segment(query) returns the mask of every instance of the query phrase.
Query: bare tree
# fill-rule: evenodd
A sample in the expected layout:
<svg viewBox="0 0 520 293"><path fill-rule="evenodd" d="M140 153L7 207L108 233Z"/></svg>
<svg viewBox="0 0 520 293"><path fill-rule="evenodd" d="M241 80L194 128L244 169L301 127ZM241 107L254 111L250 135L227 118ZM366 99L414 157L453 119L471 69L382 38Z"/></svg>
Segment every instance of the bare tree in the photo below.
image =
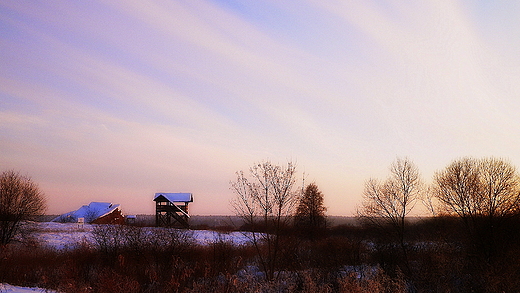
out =
<svg viewBox="0 0 520 293"><path fill-rule="evenodd" d="M391 175L386 181L382 182L376 179L370 179L366 182L363 196L364 200L362 206L358 211L358 216L372 224L385 229L389 228L398 241L404 255L406 266L408 266L406 243L405 244L406 218L414 207L420 196L421 181L418 169L409 159L398 159L393 162L390 168Z"/></svg>
<svg viewBox="0 0 520 293"><path fill-rule="evenodd" d="M11 170L0 173L0 244L5 245L12 241L20 230L22 221L28 220L35 216L43 213L45 209L45 200L43 194L38 187L29 177L21 175L17 172Z"/></svg>
<svg viewBox="0 0 520 293"><path fill-rule="evenodd" d="M402 240L404 233L406 216L410 213L419 198L419 194L421 183L418 169L412 162L407 159L398 159L390 166L391 175L386 181L382 182L376 179L370 179L366 182L363 196L364 200L362 207L357 211L360 217L380 226L384 226L391 225Z"/></svg>
<svg viewBox="0 0 520 293"><path fill-rule="evenodd" d="M280 237L284 228L287 226L294 211L297 195L293 190L295 179L295 166L291 161L285 166L274 165L270 162L267 161L253 165L249 171L249 176L244 175L244 171L237 172L237 180L231 183L231 189L236 194L236 198L232 203L236 214L241 217L252 233L252 241L257 251L262 268L269 279L274 279L275 273L280 255ZM266 252L262 253L264 247Z"/></svg>
<svg viewBox="0 0 520 293"><path fill-rule="evenodd" d="M310 238L314 238L322 229L326 228L326 217L325 213L327 209L324 205L324 199L323 195L315 183L307 185L299 202L295 215L295 226L298 228L303 228L306 233Z"/></svg>
<svg viewBox="0 0 520 293"><path fill-rule="evenodd" d="M454 214L460 217L466 222L470 218L474 217L479 211L480 201L479 195L481 186L479 182L479 178L478 161L472 158L463 158L453 162L443 170L436 173L434 179L433 195L440 203L439 208L441 209L441 213Z"/></svg>
<svg viewBox="0 0 520 293"><path fill-rule="evenodd" d="M520 179L514 166L507 162L501 159L491 158L485 158L480 160L479 168L480 172L480 180L482 187L480 190L482 195L481 213L489 218L501 217L511 215L517 211L520 203Z"/></svg>
<svg viewBox="0 0 520 293"><path fill-rule="evenodd" d="M520 181L515 167L509 163L501 159L491 158L478 159L468 158L463 158L453 162L443 170L436 173L434 179L434 195L440 203L439 207L447 214L456 215L463 219L470 226L469 219L486 217L491 218L506 216L516 212L520 204Z"/></svg>
<svg viewBox="0 0 520 293"><path fill-rule="evenodd" d="M476 159L467 157L454 161L443 170L436 173L434 178L433 195L439 203L438 207L444 214L457 216L461 218L469 235L474 242L482 248L484 253L489 256L495 251L495 230L499 228L502 221L507 217L517 213L520 205L520 181L515 167L503 159L491 158Z"/></svg>

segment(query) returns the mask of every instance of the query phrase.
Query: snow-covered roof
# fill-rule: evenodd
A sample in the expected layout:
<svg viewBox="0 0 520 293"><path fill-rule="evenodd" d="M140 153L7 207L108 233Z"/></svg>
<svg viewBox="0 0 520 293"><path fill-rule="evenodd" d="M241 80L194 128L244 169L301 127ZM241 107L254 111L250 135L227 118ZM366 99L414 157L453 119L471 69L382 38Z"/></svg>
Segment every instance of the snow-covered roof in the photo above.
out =
<svg viewBox="0 0 520 293"><path fill-rule="evenodd" d="M118 209L119 209L120 205L119 204L115 204L104 202L92 202L88 205L84 205L77 210L61 215L51 221L77 221L78 218L84 218L86 222L91 222L94 220L109 214Z"/></svg>
<svg viewBox="0 0 520 293"><path fill-rule="evenodd" d="M193 198L192 193L155 193L154 202L158 197L162 196L172 203L177 202L193 202Z"/></svg>

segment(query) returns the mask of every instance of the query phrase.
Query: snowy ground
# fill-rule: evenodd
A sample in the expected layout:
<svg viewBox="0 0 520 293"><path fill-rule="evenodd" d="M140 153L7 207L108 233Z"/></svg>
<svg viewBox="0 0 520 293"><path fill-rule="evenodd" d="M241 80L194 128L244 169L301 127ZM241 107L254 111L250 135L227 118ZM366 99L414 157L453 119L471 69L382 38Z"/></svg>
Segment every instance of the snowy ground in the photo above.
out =
<svg viewBox="0 0 520 293"><path fill-rule="evenodd" d="M43 222L41 223L34 223L35 227L35 231L34 235L39 242L44 245L58 249L63 249L72 248L83 242L90 244L92 243L92 231L96 225L86 224L81 225L76 223L65 223ZM221 240L234 243L236 245L240 245L247 244L250 240L250 234L242 232L231 232L227 233L205 230L189 230L193 233L193 237L196 242L200 244L209 244L219 240ZM160 228L143 228L146 229L162 229Z"/></svg>
<svg viewBox="0 0 520 293"><path fill-rule="evenodd" d="M93 244L92 231L96 225L86 224L45 222L35 222L30 224L34 229L33 235L40 244L57 249L66 249L73 248L82 243ZM190 230L193 234L193 238L197 243L205 245L221 240L234 243L236 245L241 245L246 244L250 241L249 234L241 232L236 232L224 233L206 230ZM54 293L54 291L46 291L39 288L19 287L0 283L0 293L18 293L41 292L47 292ZM143 228L146 229L162 229L160 228Z"/></svg>
<svg viewBox="0 0 520 293"><path fill-rule="evenodd" d="M10 284L0 284L0 292L3 293L19 293L40 292L53 293L56 291L51 291L38 288L21 287L9 285Z"/></svg>

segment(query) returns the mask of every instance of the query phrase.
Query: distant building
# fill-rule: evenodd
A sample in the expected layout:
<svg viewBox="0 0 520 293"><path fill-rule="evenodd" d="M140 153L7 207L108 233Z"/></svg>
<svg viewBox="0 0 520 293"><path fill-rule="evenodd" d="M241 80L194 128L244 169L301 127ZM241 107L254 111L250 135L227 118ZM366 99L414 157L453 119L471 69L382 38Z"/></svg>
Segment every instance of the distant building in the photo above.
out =
<svg viewBox="0 0 520 293"><path fill-rule="evenodd" d="M190 217L189 214L188 204L193 201L193 195L190 193L156 193L153 200L156 202L156 226L177 226L188 227L189 225L188 221Z"/></svg>
<svg viewBox="0 0 520 293"><path fill-rule="evenodd" d="M77 223L81 218L85 223L98 224L124 224L124 218L119 204L115 204L104 202L92 202L88 205L84 205L77 210L66 213L59 216L52 220L54 222L71 223Z"/></svg>
<svg viewBox="0 0 520 293"><path fill-rule="evenodd" d="M135 215L127 215L125 216L126 222L126 224L131 225L135 225L137 220L137 216Z"/></svg>

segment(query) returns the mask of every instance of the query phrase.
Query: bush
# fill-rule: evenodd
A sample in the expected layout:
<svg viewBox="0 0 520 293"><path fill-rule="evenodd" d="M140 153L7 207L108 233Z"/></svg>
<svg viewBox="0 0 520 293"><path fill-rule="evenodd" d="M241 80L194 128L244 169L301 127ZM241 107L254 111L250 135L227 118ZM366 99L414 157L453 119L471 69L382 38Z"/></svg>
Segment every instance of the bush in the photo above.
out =
<svg viewBox="0 0 520 293"><path fill-rule="evenodd" d="M19 233L22 226L22 222L30 220L44 212L46 206L44 196L37 185L28 177L11 170L12 171L6 171L0 174L0 245L5 245L11 242Z"/></svg>
<svg viewBox="0 0 520 293"><path fill-rule="evenodd" d="M460 241L460 226L452 225L450 219L436 219L429 221L420 221L412 226L409 255L411 274L404 274L396 257L395 244L362 227L345 227L332 229L329 237L313 241L291 235L281 237L278 267L274 278L269 280L260 268L256 249L248 245L236 245L219 238L206 245L198 245L193 238L192 231L163 228L145 228L105 225L96 226L94 236L96 246L81 245L73 249L59 251L32 244L13 243L0 252L0 281L22 286L34 286L68 292L315 292L520 292L520 248L517 241L511 237L503 252L487 262L481 262L470 254L465 243ZM265 244L260 244L259 251L264 251Z"/></svg>

